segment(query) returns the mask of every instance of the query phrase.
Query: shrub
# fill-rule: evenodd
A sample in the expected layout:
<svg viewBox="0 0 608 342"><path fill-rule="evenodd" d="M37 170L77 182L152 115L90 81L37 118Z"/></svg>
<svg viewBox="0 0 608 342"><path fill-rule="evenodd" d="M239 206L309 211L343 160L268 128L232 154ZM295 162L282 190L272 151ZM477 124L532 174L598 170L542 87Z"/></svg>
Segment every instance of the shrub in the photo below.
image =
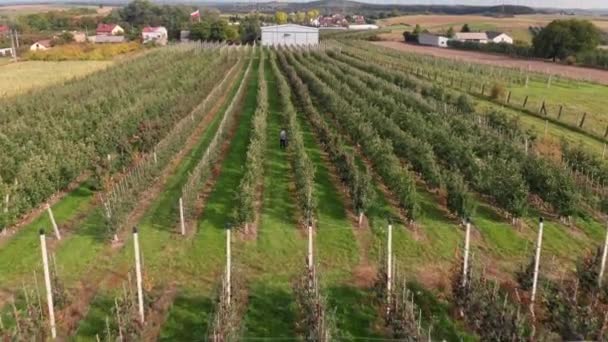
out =
<svg viewBox="0 0 608 342"><path fill-rule="evenodd" d="M495 83L492 87L490 94L490 97L495 100L497 100L501 99L505 96L506 92L506 89L504 85L499 83Z"/></svg>

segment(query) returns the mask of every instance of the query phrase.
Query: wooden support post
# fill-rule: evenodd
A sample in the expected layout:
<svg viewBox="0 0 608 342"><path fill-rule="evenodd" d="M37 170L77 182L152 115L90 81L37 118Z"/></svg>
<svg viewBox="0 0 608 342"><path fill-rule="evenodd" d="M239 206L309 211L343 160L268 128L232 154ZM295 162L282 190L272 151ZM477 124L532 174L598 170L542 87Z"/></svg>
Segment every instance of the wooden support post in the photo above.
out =
<svg viewBox="0 0 608 342"><path fill-rule="evenodd" d="M468 268L469 248L470 244L470 222L468 218L466 221L465 241L463 257L463 281L462 283L463 287L466 286L467 282Z"/></svg>
<svg viewBox="0 0 608 342"><path fill-rule="evenodd" d="M142 274L140 252L138 236L138 231L136 227L133 227L133 233L134 249L136 268L136 276L138 299L139 313L140 323L144 324L145 320L144 312L143 291L143 287Z"/></svg>
<svg viewBox="0 0 608 342"><path fill-rule="evenodd" d="M512 91L509 91L506 102L507 104L511 102L510 101L512 95Z"/></svg>
<svg viewBox="0 0 608 342"><path fill-rule="evenodd" d="M227 301L229 305L231 301L231 231L230 227L227 228L226 243L226 259L227 257L226 266L226 289Z"/></svg>
<svg viewBox="0 0 608 342"><path fill-rule="evenodd" d="M598 277L598 287L601 287L604 273L605 271L606 261L608 254L608 228L607 226L606 235L601 262L601 264L600 271Z"/></svg>
<svg viewBox="0 0 608 342"><path fill-rule="evenodd" d="M47 303L49 316L49 320L51 331L51 335L52 339L56 339L57 335L56 328L54 311L53 296L51 280L50 275L48 258L45 233L43 228L40 231L40 238L43 267L47 297Z"/></svg>
<svg viewBox="0 0 608 342"><path fill-rule="evenodd" d="M584 113L579 124L579 128L582 128L584 124L586 117L587 113L585 111Z"/></svg>
<svg viewBox="0 0 608 342"><path fill-rule="evenodd" d="M313 238L312 225L310 221L308 224L308 267L311 272L313 269Z"/></svg>
<svg viewBox="0 0 608 342"><path fill-rule="evenodd" d="M179 199L180 223L181 229L181 235L184 236L185 236L185 228L184 213L183 200L181 196Z"/></svg>
<svg viewBox="0 0 608 342"><path fill-rule="evenodd" d="M558 114L557 119L559 120L561 117L563 109L563 105L560 105Z"/></svg>
<svg viewBox="0 0 608 342"><path fill-rule="evenodd" d="M4 201L4 213L8 213L9 207L10 194L9 196L8 192L5 196ZM608 126L607 128L607 133L608 131Z"/></svg>
<svg viewBox="0 0 608 342"><path fill-rule="evenodd" d="M539 228L536 247L535 259L533 279L530 308L532 313L534 313L534 303L536 298L539 270L540 261L542 245L543 227L544 222L542 216L539 220Z"/></svg>
<svg viewBox="0 0 608 342"><path fill-rule="evenodd" d="M364 214L363 211L360 211L359 213L358 224L359 228L361 228L363 221Z"/></svg>
<svg viewBox="0 0 608 342"><path fill-rule="evenodd" d="M526 96L523 103L523 108L525 108L527 104L529 96Z"/></svg>
<svg viewBox="0 0 608 342"><path fill-rule="evenodd" d="M51 206L47 202L46 206L49 217L54 230L55 235L57 239L57 240L61 240L61 237L59 229L54 217Z"/></svg>
<svg viewBox="0 0 608 342"><path fill-rule="evenodd" d="M486 83L482 84L481 95L483 96L485 92L485 84Z"/></svg>
<svg viewBox="0 0 608 342"><path fill-rule="evenodd" d="M157 153L155 150L153 153L153 159L156 166L158 164Z"/></svg>
<svg viewBox="0 0 608 342"><path fill-rule="evenodd" d="M387 246L387 295L389 299L391 297L390 296L392 288L392 274L391 276L392 270L392 225L389 221L388 227Z"/></svg>

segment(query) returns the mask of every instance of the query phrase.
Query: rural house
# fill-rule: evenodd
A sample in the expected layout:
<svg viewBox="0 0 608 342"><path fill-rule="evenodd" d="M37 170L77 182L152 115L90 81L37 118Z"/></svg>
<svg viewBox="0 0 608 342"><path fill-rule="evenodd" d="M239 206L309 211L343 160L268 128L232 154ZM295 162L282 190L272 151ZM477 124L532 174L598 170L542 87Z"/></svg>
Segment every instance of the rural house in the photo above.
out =
<svg viewBox="0 0 608 342"><path fill-rule="evenodd" d="M486 33L490 42L495 43L500 43L513 44L513 38L508 35L507 34L502 32L498 32L488 31Z"/></svg>
<svg viewBox="0 0 608 342"><path fill-rule="evenodd" d="M12 57L14 56L12 48L0 48L0 56L3 57Z"/></svg>
<svg viewBox="0 0 608 342"><path fill-rule="evenodd" d="M118 25L114 24L106 24L100 23L97 28L96 31L96 35L99 36L113 36L120 35L124 34L124 29Z"/></svg>
<svg viewBox="0 0 608 342"><path fill-rule="evenodd" d="M462 42L469 42L485 44L488 42L488 35L484 32L457 32L459 33L455 33L454 40Z"/></svg>
<svg viewBox="0 0 608 342"><path fill-rule="evenodd" d="M37 42L36 42L30 46L30 51L42 51L47 50L51 48L51 40L41 40Z"/></svg>
<svg viewBox="0 0 608 342"><path fill-rule="evenodd" d="M144 44L153 42L160 45L166 45L168 42L168 32L166 28L161 26L162 27L145 27L142 31L142 39Z"/></svg>
<svg viewBox="0 0 608 342"><path fill-rule="evenodd" d="M448 37L426 33L420 33L418 36L418 43L422 45L432 46L439 47L448 47L448 41L450 40Z"/></svg>
<svg viewBox="0 0 608 342"><path fill-rule="evenodd" d="M319 29L317 28L292 24L286 24L284 25L266 26L261 28L261 41L263 46L302 46L319 45Z"/></svg>
<svg viewBox="0 0 608 342"><path fill-rule="evenodd" d="M6 36L8 35L10 30L8 26L6 25L0 25L0 37Z"/></svg>

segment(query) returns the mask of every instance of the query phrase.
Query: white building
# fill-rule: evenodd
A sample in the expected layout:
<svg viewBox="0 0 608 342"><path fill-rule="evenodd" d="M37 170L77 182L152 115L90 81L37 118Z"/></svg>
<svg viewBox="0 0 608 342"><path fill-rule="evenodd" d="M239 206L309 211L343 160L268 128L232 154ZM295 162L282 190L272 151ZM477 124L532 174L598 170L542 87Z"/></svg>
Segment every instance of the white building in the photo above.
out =
<svg viewBox="0 0 608 342"><path fill-rule="evenodd" d="M166 45L168 42L168 32L166 28L161 26L162 27L145 27L142 31L142 35L143 43L149 43L153 42L160 45Z"/></svg>
<svg viewBox="0 0 608 342"><path fill-rule="evenodd" d="M426 33L420 33L418 36L418 43L422 45L425 45L439 47L448 47L448 43L449 39L450 38L442 36Z"/></svg>
<svg viewBox="0 0 608 342"><path fill-rule="evenodd" d="M11 48L0 48L0 56L5 57L10 56L8 57L12 57L14 56L13 49Z"/></svg>
<svg viewBox="0 0 608 342"><path fill-rule="evenodd" d="M456 40L462 42L471 42L485 44L489 41L488 36L485 32L457 32L459 33L455 33L454 40Z"/></svg>
<svg viewBox="0 0 608 342"><path fill-rule="evenodd" d="M374 30L380 28L376 25L370 24L352 24L348 26L349 31L350 30Z"/></svg>
<svg viewBox="0 0 608 342"><path fill-rule="evenodd" d="M51 41L49 40L43 40L36 42L30 46L30 51L43 51L51 48Z"/></svg>
<svg viewBox="0 0 608 342"><path fill-rule="evenodd" d="M500 43L513 44L513 38L506 34L507 33L498 32L494 32L488 31L487 34L490 43L491 42L496 43Z"/></svg>
<svg viewBox="0 0 608 342"><path fill-rule="evenodd" d="M263 46L287 46L296 45L300 46L319 45L319 29L317 28L292 24L286 24L284 25L266 26L261 28L261 41Z"/></svg>

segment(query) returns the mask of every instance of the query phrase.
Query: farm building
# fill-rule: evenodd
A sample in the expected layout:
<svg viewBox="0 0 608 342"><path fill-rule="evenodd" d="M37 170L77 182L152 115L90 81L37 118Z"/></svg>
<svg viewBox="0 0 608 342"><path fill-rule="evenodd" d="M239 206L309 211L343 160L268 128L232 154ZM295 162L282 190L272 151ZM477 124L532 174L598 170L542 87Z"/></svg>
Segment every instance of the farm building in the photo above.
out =
<svg viewBox="0 0 608 342"><path fill-rule="evenodd" d="M376 25L370 24L351 24L353 25L349 25L348 28L350 30L374 30L380 28Z"/></svg>
<svg viewBox="0 0 608 342"><path fill-rule="evenodd" d="M145 27L142 31L142 35L143 43L150 43L154 42L160 45L166 45L168 42L168 32L165 27L159 26L161 27Z"/></svg>
<svg viewBox="0 0 608 342"><path fill-rule="evenodd" d="M486 33L490 42L496 43L500 43L513 44L513 38L508 35L507 34L502 32L498 32L488 31Z"/></svg>
<svg viewBox="0 0 608 342"><path fill-rule="evenodd" d="M485 44L489 41L488 36L485 32L459 32L455 34L454 39L455 40L462 42L471 42Z"/></svg>
<svg viewBox="0 0 608 342"><path fill-rule="evenodd" d="M49 40L42 40L37 42L36 42L30 46L30 51L42 51L47 50L51 48L51 41Z"/></svg>
<svg viewBox="0 0 608 342"><path fill-rule="evenodd" d="M292 24L287 24L283 25L279 25L262 27L261 41L263 46L290 46L294 45L301 46L318 45L319 41L319 32L318 28L303 26Z"/></svg>
<svg viewBox="0 0 608 342"><path fill-rule="evenodd" d="M442 36L426 33L420 33L418 37L418 43L422 45L432 46L439 47L448 47L448 43L449 39L450 38Z"/></svg>
<svg viewBox="0 0 608 342"><path fill-rule="evenodd" d="M97 28L96 31L96 35L99 36L113 36L120 35L124 34L124 29L118 25L116 24L106 24L100 23Z"/></svg>
<svg viewBox="0 0 608 342"><path fill-rule="evenodd" d="M121 43L125 42L125 37L123 36L101 35L96 35L98 36L94 36L88 37L89 42L96 43Z"/></svg>
<svg viewBox="0 0 608 342"><path fill-rule="evenodd" d="M13 57L13 49L11 48L0 48L0 56L5 57Z"/></svg>

